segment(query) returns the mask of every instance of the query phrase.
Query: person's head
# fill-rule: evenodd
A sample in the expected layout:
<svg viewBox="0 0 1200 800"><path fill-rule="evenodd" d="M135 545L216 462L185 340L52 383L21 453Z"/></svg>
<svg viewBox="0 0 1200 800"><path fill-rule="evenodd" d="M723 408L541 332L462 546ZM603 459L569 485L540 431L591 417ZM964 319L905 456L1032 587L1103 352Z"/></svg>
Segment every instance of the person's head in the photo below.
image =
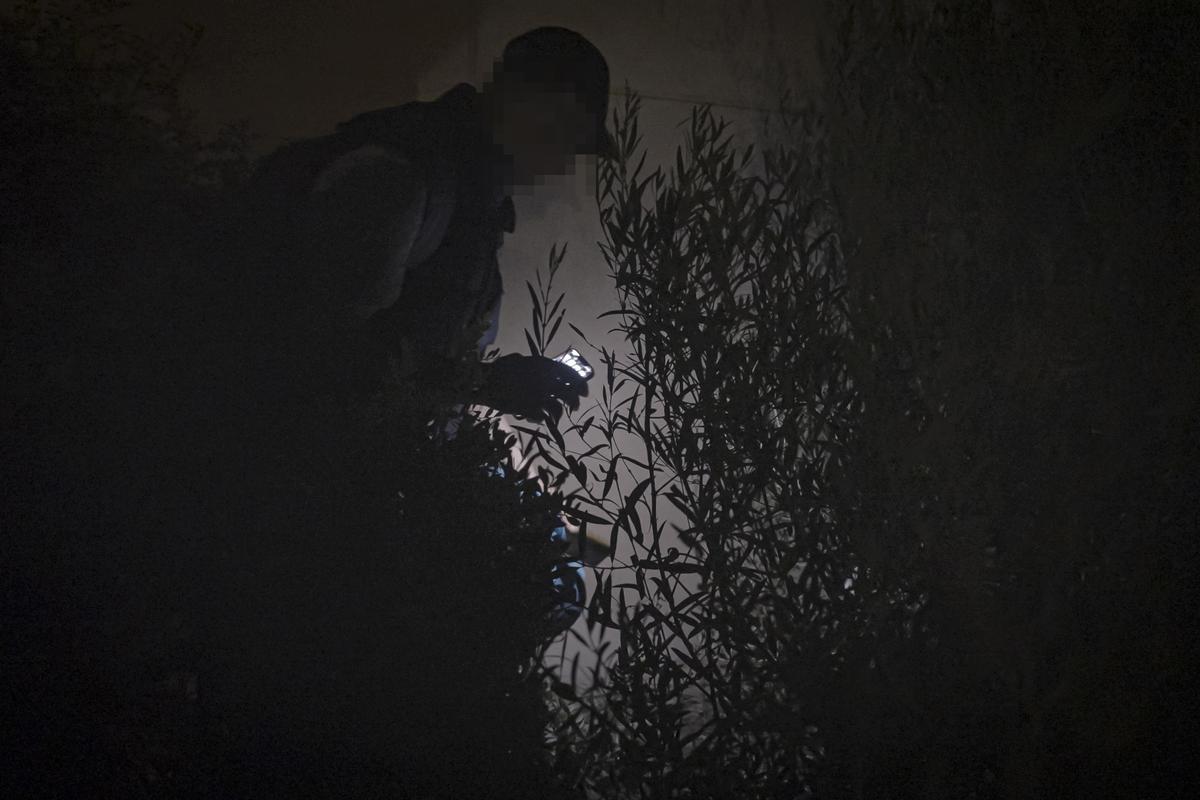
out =
<svg viewBox="0 0 1200 800"><path fill-rule="evenodd" d="M488 124L494 144L507 155L517 182L528 183L540 176L565 174L572 169L577 154L612 155L612 141L604 127L610 81L606 61L594 45L578 33L564 28L544 27L527 32L508 43L485 89Z"/></svg>

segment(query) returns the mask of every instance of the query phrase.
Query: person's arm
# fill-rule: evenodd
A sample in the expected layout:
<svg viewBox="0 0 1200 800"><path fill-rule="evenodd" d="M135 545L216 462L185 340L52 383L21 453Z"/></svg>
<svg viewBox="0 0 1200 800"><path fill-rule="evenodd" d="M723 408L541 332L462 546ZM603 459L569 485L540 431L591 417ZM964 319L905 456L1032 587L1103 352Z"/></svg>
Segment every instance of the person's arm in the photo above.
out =
<svg viewBox="0 0 1200 800"><path fill-rule="evenodd" d="M574 410L579 408L580 398L588 395L587 381L566 365L546 357L511 354L482 364L482 381L472 401L500 411L539 422L549 419L558 420L564 407Z"/></svg>
<svg viewBox="0 0 1200 800"><path fill-rule="evenodd" d="M356 149L334 161L319 175L305 203L300 251L310 267L313 297L339 322L352 324L366 320L376 312L392 305L400 294L426 210L428 189L417 166L395 151L374 145Z"/></svg>

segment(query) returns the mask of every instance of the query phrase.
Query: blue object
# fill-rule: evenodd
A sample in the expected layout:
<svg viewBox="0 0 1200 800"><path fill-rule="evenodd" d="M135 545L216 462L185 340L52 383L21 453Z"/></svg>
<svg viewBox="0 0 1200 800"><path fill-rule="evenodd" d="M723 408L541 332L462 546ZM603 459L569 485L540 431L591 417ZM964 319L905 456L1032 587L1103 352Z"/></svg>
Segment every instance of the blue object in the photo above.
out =
<svg viewBox="0 0 1200 800"><path fill-rule="evenodd" d="M555 563L551 570L550 578L553 598L553 602L547 617L551 636L555 636L570 628L582 613L586 605L586 589L584 563L578 559L570 559ZM550 534L551 541L565 545L568 543L568 533L564 521L559 517L557 526L553 528ZM503 467L497 466L491 471L498 477L503 477L505 473ZM533 496L540 496L541 492L535 492Z"/></svg>
<svg viewBox="0 0 1200 800"><path fill-rule="evenodd" d="M586 603L586 591L584 566L581 560L572 559L556 563L552 570L551 582L553 587L554 603L549 615L549 620L554 636L571 627L582 613ZM565 524L560 524L551 532L551 541L567 543L567 533Z"/></svg>

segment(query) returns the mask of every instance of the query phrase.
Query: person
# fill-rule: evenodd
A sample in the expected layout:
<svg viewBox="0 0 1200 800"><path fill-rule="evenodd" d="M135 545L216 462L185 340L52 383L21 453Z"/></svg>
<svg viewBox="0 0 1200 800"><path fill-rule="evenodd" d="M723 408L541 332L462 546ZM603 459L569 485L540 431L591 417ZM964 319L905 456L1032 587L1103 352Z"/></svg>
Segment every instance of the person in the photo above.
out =
<svg viewBox="0 0 1200 800"><path fill-rule="evenodd" d="M247 215L263 248L258 260L270 275L257 294L274 299L276 325L291 343L328 341L350 333L367 334L386 356L389 374L420 383L441 381L467 358L476 361L495 340L502 292L498 253L504 235L515 228L512 194L549 176L568 173L579 155L611 156L614 145L604 126L609 82L606 60L592 43L574 30L544 26L510 40L483 90L461 83L432 102L416 102L361 114L340 125L332 135L287 144L263 161L250 185L254 206ZM588 387L573 370L547 357L513 355L482 363L466 400L534 420L558 417L563 406L576 407ZM359 363L357 378L382 375L378 357L369 368ZM341 369L354 360L337 357Z"/></svg>
<svg viewBox="0 0 1200 800"><path fill-rule="evenodd" d="M234 347L259 347L259 356L246 359L248 379L233 381L254 408L273 408L258 387L268 385L266 398L291 393L372 391L387 380L422 389L450 384L466 372L473 382L457 395L454 388L433 395L461 406L479 404L535 421L557 419L564 407L576 408L588 391L586 377L555 359L512 354L484 362L480 357L495 342L503 288L497 256L505 235L516 228L512 194L537 185L545 177L570 173L579 156L611 157L615 146L605 127L609 85L608 66L600 51L579 33L560 27L539 27L510 40L482 89L461 83L431 102L413 102L356 115L328 135L289 143L263 159L249 183L239 215L247 226L237 245L247 269L245 323L254 327ZM583 610L583 563L567 558L550 575L555 604L550 615L551 635L568 626ZM566 528L555 524L550 538L567 546ZM441 428L453 437L454 421L443 419Z"/></svg>

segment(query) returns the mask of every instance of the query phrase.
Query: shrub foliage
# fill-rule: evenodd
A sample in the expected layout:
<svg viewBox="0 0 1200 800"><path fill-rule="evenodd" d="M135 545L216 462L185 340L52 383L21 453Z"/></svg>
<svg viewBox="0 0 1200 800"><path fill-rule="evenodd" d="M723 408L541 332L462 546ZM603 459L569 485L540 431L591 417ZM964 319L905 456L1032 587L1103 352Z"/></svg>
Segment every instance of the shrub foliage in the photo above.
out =
<svg viewBox="0 0 1200 800"><path fill-rule="evenodd" d="M595 680L555 686L559 770L593 797L975 797L1165 793L1186 775L1187 673L1196 665L1196 646L1183 637L1194 565L1195 381L1186 361L1197 340L1193 232L1184 221L1195 208L1194 122L1185 122L1195 68L1192 16L1168 6L1136 11L1106 6L1086 16L1057 5L978 2L915 11L901 4L854 3L843 8L827 60L831 80L819 110L792 116L784 140L756 157L707 108L694 111L673 163L647 172L639 145L636 102L615 117L623 159L602 169L599 190L606 254L620 297L612 316L629 353L600 352L607 374L598 404L571 421L586 479L572 498L589 526L606 525L618 546L613 566L597 570L589 617L599 639Z"/></svg>

